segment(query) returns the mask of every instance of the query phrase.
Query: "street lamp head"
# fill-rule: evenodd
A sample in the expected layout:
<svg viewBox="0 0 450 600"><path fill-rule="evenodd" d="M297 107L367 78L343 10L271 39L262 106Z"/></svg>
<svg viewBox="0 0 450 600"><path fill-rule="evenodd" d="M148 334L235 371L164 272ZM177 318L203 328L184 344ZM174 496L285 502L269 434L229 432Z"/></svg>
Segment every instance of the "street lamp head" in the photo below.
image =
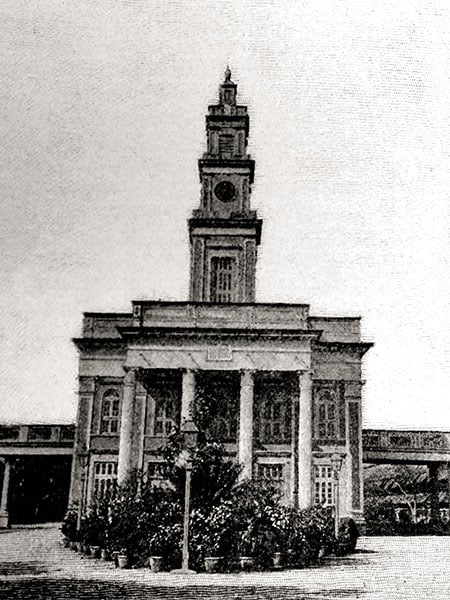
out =
<svg viewBox="0 0 450 600"><path fill-rule="evenodd" d="M343 461L343 457L341 455L337 454L333 454L331 457L331 461L332 467L335 471L339 472Z"/></svg>
<svg viewBox="0 0 450 600"><path fill-rule="evenodd" d="M195 424L192 420L188 420L183 422L181 429L181 432L183 435L186 449L191 450L195 449L197 442L199 431Z"/></svg>

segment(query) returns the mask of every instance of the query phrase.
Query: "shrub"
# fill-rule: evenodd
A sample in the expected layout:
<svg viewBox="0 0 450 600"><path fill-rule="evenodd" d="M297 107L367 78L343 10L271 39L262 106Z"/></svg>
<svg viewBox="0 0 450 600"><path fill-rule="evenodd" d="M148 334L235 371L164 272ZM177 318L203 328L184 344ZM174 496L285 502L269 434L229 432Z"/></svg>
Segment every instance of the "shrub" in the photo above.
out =
<svg viewBox="0 0 450 600"><path fill-rule="evenodd" d="M71 541L77 541L77 524L78 512L76 507L71 507L67 512L64 518L63 522L61 526L61 531L64 537L65 537Z"/></svg>

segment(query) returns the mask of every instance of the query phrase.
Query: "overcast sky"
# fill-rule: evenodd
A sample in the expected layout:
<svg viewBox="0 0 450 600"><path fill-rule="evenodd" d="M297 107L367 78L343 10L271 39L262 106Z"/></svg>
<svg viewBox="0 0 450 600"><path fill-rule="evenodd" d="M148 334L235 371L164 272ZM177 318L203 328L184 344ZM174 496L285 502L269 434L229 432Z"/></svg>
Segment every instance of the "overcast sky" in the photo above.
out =
<svg viewBox="0 0 450 600"><path fill-rule="evenodd" d="M362 316L364 338L377 344L365 358L364 424L373 426L450 429L449 204L450 84L450 12L448 1L234 1L2 0L0 7L0 266L0 421L71 421L75 420L77 355L70 338L79 334L83 310L128 311L133 298L187 299L189 266L187 219L200 200L197 160L205 148L204 117L208 103L214 102L227 62L237 83L240 102L248 105L251 118L250 151L257 164L252 203L264 220L262 244L258 261L257 300L309 302L312 314Z"/></svg>

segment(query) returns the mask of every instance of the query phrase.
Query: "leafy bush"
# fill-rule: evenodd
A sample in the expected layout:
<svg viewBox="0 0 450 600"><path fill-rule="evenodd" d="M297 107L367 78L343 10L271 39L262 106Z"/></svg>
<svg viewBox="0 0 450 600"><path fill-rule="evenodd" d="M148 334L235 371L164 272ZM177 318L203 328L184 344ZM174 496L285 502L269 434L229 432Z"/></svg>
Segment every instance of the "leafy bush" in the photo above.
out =
<svg viewBox="0 0 450 600"><path fill-rule="evenodd" d="M67 511L61 526L61 531L64 537L65 537L71 541L77 541L77 519L78 511L74 506Z"/></svg>
<svg viewBox="0 0 450 600"><path fill-rule="evenodd" d="M258 480L237 483L240 467L225 459L222 445L203 441L193 457L189 546L190 565L197 570L203 569L205 556L223 556L223 569L233 569L241 556L252 556L256 568L271 568L275 552L283 552L285 565L306 566L316 561L321 547L335 548L333 521L331 510L320 508L301 510L281 504L275 489ZM162 556L165 570L180 567L183 529L185 471L179 461L182 445L180 435L174 434L164 451L171 485L163 487L154 487L137 472L133 473L123 485L96 499L88 514L84 516L80 533L86 543L100 545L112 551L123 551L127 553L131 565L143 565L151 555ZM73 529L73 514L64 527Z"/></svg>

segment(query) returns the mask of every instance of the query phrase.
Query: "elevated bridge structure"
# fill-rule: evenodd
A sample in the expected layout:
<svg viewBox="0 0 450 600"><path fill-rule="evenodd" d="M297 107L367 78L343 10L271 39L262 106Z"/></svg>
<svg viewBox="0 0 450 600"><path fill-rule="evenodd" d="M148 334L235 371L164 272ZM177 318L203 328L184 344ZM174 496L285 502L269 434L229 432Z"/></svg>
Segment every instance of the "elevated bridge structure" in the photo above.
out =
<svg viewBox="0 0 450 600"><path fill-rule="evenodd" d="M362 436L363 458L364 463L381 464L413 464L450 463L450 432L422 430L391 430L365 429Z"/></svg>
<svg viewBox="0 0 450 600"><path fill-rule="evenodd" d="M443 477L447 478L449 505L450 503L450 432L425 430L388 430L366 429L362 433L363 462L373 464L403 464L426 465L428 469L431 493L430 498L431 519L436 522L440 520L439 490L439 480Z"/></svg>

